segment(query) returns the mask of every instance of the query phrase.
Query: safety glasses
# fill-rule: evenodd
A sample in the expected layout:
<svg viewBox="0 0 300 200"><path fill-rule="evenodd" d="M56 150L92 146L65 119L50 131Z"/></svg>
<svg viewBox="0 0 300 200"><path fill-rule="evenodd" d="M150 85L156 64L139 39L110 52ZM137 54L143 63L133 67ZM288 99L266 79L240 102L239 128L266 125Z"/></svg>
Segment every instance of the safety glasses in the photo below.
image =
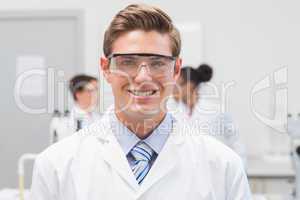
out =
<svg viewBox="0 0 300 200"><path fill-rule="evenodd" d="M156 54L138 53L140 54L111 54L108 58L110 62L110 70L114 72L115 71L120 71L132 77L132 76L136 76L142 67L146 67L148 71L148 73L152 76L158 76L167 75L174 70L175 63L176 61L176 57L169 56Z"/></svg>

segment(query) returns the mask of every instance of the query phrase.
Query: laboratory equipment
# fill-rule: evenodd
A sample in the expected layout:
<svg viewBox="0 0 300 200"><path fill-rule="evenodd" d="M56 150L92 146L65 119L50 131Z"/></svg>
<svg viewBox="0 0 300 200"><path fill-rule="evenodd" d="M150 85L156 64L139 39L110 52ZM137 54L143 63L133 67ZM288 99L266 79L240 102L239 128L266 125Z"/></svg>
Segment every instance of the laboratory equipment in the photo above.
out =
<svg viewBox="0 0 300 200"><path fill-rule="evenodd" d="M52 121L51 119L50 126L50 139L49 143L50 145L57 142L63 138L69 135L73 131L70 127L69 119L70 117L70 112L67 110L65 110L63 114L60 111L56 110L55 110L53 114Z"/></svg>
<svg viewBox="0 0 300 200"><path fill-rule="evenodd" d="M36 154L24 154L19 158L18 163L18 169L19 185L19 196L20 200L24 200L25 199L24 196L25 186L24 186L25 168L25 162L30 160L34 161L37 156Z"/></svg>
<svg viewBox="0 0 300 200"><path fill-rule="evenodd" d="M291 153L293 164L295 171L296 175L295 180L295 200L300 200L300 112L296 118L293 118L292 114L289 114L288 117L288 124L287 129L291 139Z"/></svg>
<svg viewBox="0 0 300 200"><path fill-rule="evenodd" d="M52 144L58 141L58 128L61 115L61 114L58 110L54 110L54 111L50 125L50 144Z"/></svg>

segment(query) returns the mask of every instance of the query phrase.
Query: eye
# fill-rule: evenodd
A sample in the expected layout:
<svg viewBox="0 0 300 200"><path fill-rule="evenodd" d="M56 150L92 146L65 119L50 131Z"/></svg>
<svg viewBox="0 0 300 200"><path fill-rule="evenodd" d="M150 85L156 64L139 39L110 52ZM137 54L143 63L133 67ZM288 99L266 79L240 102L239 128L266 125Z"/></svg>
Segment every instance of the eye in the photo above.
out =
<svg viewBox="0 0 300 200"><path fill-rule="evenodd" d="M120 67L131 67L136 66L137 61L135 59L125 58L119 58L121 59L117 59L117 65Z"/></svg>
<svg viewBox="0 0 300 200"><path fill-rule="evenodd" d="M158 68L160 68L166 65L166 63L160 60L155 60L157 61L153 61L150 63L151 67Z"/></svg>
<svg viewBox="0 0 300 200"><path fill-rule="evenodd" d="M119 63L126 66L130 65L134 65L136 62L134 60L128 59L124 59L126 60L123 60Z"/></svg>

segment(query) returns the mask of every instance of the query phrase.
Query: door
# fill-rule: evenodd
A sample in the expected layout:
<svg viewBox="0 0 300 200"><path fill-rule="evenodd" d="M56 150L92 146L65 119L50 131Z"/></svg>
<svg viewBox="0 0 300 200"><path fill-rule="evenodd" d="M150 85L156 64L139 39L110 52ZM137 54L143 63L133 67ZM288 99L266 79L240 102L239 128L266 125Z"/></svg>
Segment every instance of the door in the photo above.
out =
<svg viewBox="0 0 300 200"><path fill-rule="evenodd" d="M49 123L54 108L63 107L61 103L66 95L67 87L67 82L72 75L79 71L83 71L82 32L82 15L80 11L32 11L30 12L0 12L0 69L2 70L0 74L1 96L1 119L2 125L0 135L0 189L4 187L17 187L18 183L17 170L18 158L25 153L39 153L49 145ZM32 164L26 165L26 187L30 187L31 179ZM60 88L64 89L63 93Z"/></svg>

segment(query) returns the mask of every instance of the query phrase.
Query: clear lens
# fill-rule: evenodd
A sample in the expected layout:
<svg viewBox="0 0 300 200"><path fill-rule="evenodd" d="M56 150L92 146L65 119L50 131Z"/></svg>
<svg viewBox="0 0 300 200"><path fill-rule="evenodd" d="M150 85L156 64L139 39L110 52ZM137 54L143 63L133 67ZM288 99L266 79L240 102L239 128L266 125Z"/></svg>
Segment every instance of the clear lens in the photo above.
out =
<svg viewBox="0 0 300 200"><path fill-rule="evenodd" d="M174 66L175 62L176 61L167 57L159 56L150 56L128 55L117 55L119 56L112 57L111 60L111 66L110 66L112 70L119 70L126 73L131 76L133 76L137 74L140 69L140 67L147 67L149 71L152 76L160 75L164 75L167 73L171 72Z"/></svg>

